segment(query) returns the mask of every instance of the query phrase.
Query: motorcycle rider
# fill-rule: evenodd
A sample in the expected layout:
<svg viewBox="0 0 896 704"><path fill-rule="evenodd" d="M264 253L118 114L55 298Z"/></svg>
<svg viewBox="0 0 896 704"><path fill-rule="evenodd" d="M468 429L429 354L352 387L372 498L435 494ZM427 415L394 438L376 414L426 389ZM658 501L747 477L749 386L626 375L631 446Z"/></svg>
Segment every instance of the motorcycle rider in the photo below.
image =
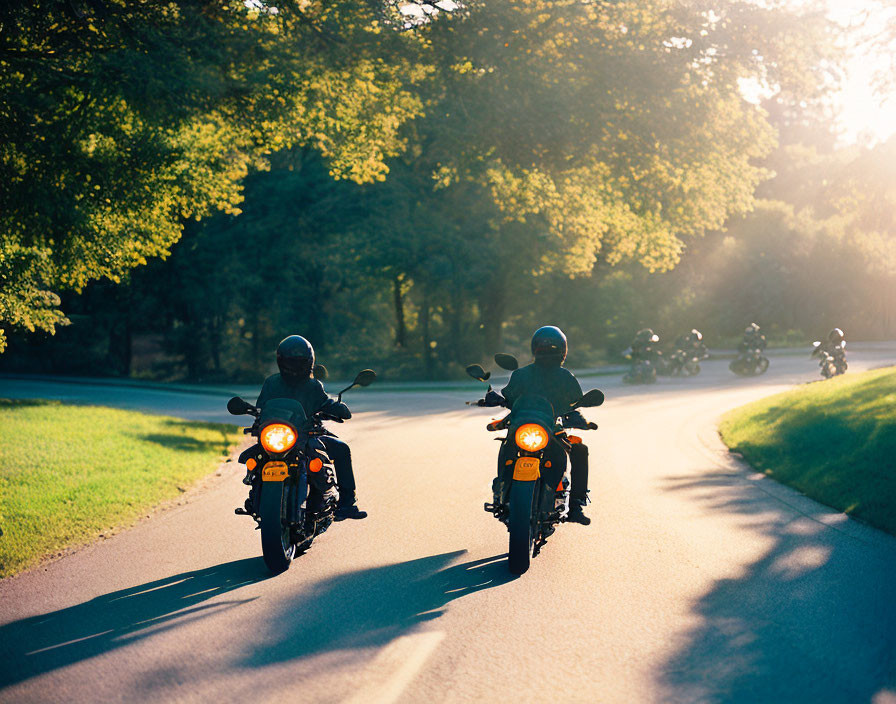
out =
<svg viewBox="0 0 896 704"><path fill-rule="evenodd" d="M700 360L705 359L708 355L708 351L706 346L703 342L703 335L698 329L692 329L691 331L680 336L676 342L676 348L685 352L690 356L698 358Z"/></svg>
<svg viewBox="0 0 896 704"><path fill-rule="evenodd" d="M328 416L344 420L351 418L351 412L345 403L338 402L327 395L320 380L313 377L313 369L315 360L313 347L305 338L298 335L290 335L279 343L276 354L277 363L280 373L269 376L264 383L255 405L260 408L269 400L277 398L293 399L301 404L308 418L323 408ZM350 449L345 442L331 435L322 435L320 439L334 464L339 492L339 499L335 513L335 520L366 518L367 514L356 507L355 484Z"/></svg>
<svg viewBox="0 0 896 704"><path fill-rule="evenodd" d="M831 356L834 360L837 367L839 368L845 365L846 356L845 347L845 335L841 328L835 328L830 331L827 341L821 344L820 349Z"/></svg>
<svg viewBox="0 0 896 704"><path fill-rule="evenodd" d="M637 332L631 344L631 357L633 365L642 360L653 361L660 353L656 346L659 342L659 338L651 328L646 328Z"/></svg>
<svg viewBox="0 0 896 704"><path fill-rule="evenodd" d="M766 345L766 337L760 332L760 328L756 323L752 323L745 329L743 338L737 350L742 354L749 351L757 349L761 351L765 349Z"/></svg>
<svg viewBox="0 0 896 704"><path fill-rule="evenodd" d="M535 362L513 371L508 384L499 393L491 389L478 404L485 406L504 406L512 410L514 402L524 395L531 394L544 397L552 404L556 416L568 414L564 421L564 427L588 429L588 424L578 410L569 413L570 406L579 400L583 394L580 384L572 373L562 366L568 351L567 337L557 326L544 326L535 331L530 345ZM583 508L588 502L588 449L583 443L572 444L569 454L571 466L571 479L568 521L589 525L592 520L583 513ZM565 449L557 441L551 441L546 450L546 458L556 468L561 468L565 472L567 458ZM498 473L495 483L497 504L501 493L498 489L502 483L506 459L504 454L512 449L504 442L499 454Z"/></svg>

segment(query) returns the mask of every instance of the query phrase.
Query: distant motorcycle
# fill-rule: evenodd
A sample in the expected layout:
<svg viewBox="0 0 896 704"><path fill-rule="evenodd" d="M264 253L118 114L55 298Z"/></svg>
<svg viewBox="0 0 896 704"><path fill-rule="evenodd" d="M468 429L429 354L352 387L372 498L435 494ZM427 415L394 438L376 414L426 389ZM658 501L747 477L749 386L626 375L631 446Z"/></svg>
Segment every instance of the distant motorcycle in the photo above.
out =
<svg viewBox="0 0 896 704"><path fill-rule="evenodd" d="M693 350L689 350L678 348L667 359L666 365L668 374L672 376L692 376L697 374L701 371L700 362L708 357L707 353L700 354Z"/></svg>
<svg viewBox="0 0 896 704"><path fill-rule="evenodd" d="M566 517L569 509L569 475L559 471L544 460L545 450L550 442L559 442L567 452L573 443L581 442L580 438L566 433L570 420L566 415L579 408L600 406L604 400L603 392L595 389L586 393L563 414L558 416L548 399L537 395L524 395L517 399L508 415L487 425L489 432L507 430L507 435L501 438L502 448L509 445L511 450L501 455L507 457L508 475L503 483L503 494L498 502L483 506L506 526L509 534L508 567L513 574L522 574L528 570L531 558L536 557L549 537ZM512 371L518 367L518 361L510 355L501 354L494 356L500 367ZM467 367L468 375L484 382L491 376L479 364ZM597 429L597 424L588 423L580 429Z"/></svg>
<svg viewBox="0 0 896 704"><path fill-rule="evenodd" d="M261 409L234 396L226 406L232 415L252 415L256 420L244 432L258 438L258 443L250 447L241 454L238 461L248 467L245 482L251 489L243 507L235 509L235 514L252 516L261 532L262 554L267 567L275 574L288 570L293 558L307 550L315 537L327 530L333 521L338 498L335 470L320 439L321 435L333 435L323 427L323 420L344 421L319 410L308 419L301 404L293 399L280 398L270 399ZM339 402L343 393L357 386L369 386L377 376L373 370L364 370L358 374L351 385L339 393ZM319 364L315 372L316 378L325 378L325 372Z"/></svg>
<svg viewBox="0 0 896 704"><path fill-rule="evenodd" d="M623 377L623 382L627 384L650 384L655 383L657 378L658 368L661 363L660 351L655 351L648 357L643 357L633 360L630 370ZM623 352L623 356L628 359L633 358L633 352L631 347Z"/></svg>
<svg viewBox="0 0 896 704"><path fill-rule="evenodd" d="M809 356L819 358L819 365L821 373L824 378L828 379L846 372L848 367L845 350L846 342L842 341L833 345L829 345L823 344L820 340L813 342L813 350Z"/></svg>
<svg viewBox="0 0 896 704"><path fill-rule="evenodd" d="M758 348L749 348L742 351L738 357L729 364L729 369L736 374L740 376L754 376L763 374L768 369L769 361L766 357L762 355L762 350Z"/></svg>

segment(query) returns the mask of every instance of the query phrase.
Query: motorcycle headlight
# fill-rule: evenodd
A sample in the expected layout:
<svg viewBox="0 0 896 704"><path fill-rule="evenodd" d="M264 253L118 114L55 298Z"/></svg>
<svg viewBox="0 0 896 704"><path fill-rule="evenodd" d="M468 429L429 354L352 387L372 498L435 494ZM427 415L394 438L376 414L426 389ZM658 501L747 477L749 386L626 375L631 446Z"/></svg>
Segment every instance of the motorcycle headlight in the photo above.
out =
<svg viewBox="0 0 896 704"><path fill-rule="evenodd" d="M277 454L287 452L296 444L297 436L293 428L288 425L280 423L272 423L264 428L260 434L260 442L262 446L268 453Z"/></svg>
<svg viewBox="0 0 896 704"><path fill-rule="evenodd" d="M549 440L549 436L546 430L539 425L534 423L528 423L521 426L516 430L515 439L517 446L524 450L531 452L535 452L540 450L547 446Z"/></svg>

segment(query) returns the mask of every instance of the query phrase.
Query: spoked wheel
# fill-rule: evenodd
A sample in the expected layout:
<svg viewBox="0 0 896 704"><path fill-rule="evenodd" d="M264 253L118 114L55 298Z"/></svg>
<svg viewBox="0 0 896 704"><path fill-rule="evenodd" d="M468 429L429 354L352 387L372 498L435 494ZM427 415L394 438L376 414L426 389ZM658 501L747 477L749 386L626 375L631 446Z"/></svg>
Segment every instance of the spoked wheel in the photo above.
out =
<svg viewBox="0 0 896 704"><path fill-rule="evenodd" d="M509 552L508 567L510 572L514 574L523 574L528 570L533 549L534 535L533 500L537 481L525 481L513 480L510 491L508 524L509 532Z"/></svg>
<svg viewBox="0 0 896 704"><path fill-rule="evenodd" d="M274 573L280 573L288 569L295 552L295 548L291 540L290 528L283 519L284 511L285 484L280 482L263 484L261 488L260 513L260 524L263 558L268 568Z"/></svg>

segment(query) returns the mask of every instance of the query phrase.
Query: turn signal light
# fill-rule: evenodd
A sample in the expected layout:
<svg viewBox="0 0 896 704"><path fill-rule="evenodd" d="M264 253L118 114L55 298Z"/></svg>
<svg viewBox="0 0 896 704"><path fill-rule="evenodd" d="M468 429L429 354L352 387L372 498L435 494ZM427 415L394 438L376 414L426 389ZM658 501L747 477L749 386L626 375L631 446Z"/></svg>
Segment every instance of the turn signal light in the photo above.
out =
<svg viewBox="0 0 896 704"><path fill-rule="evenodd" d="M539 425L534 423L528 423L521 426L516 430L515 437L515 441L518 447L530 452L535 452L540 450L547 446L549 439L547 431Z"/></svg>
<svg viewBox="0 0 896 704"><path fill-rule="evenodd" d="M310 460L308 466L309 471L315 473L321 470L323 463L321 459L315 457Z"/></svg>
<svg viewBox="0 0 896 704"><path fill-rule="evenodd" d="M287 452L295 445L297 438L295 431L289 425L278 423L272 423L264 428L260 434L260 441L262 446L267 452L277 454Z"/></svg>

